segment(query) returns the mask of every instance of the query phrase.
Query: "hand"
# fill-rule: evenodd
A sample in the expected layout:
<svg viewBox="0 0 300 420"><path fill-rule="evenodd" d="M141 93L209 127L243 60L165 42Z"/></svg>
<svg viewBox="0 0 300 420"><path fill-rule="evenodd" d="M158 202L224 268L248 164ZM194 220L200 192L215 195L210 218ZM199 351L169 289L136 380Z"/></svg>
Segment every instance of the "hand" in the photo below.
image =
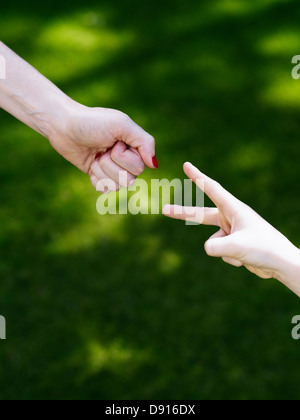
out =
<svg viewBox="0 0 300 420"><path fill-rule="evenodd" d="M106 190L101 180L109 181L110 188L116 190L124 185L119 185L119 173L126 171L127 177L122 175L122 182L127 186L133 183L136 176L142 173L146 165L150 168L158 168L157 161L155 157L155 142L153 138L138 126L127 116L121 112L107 109L85 107L75 102L31 66L19 57L0 41L0 56L5 60L8 77L4 80L0 80L0 107L13 115L21 121L47 138L56 151L82 171L89 174L92 183L99 191Z"/></svg>
<svg viewBox="0 0 300 420"><path fill-rule="evenodd" d="M251 272L264 279L275 278L283 282L295 279L295 270L288 280L286 276L288 262L293 262L299 266L300 257L299 250L280 233L249 207L234 197L219 184L203 174L191 164L186 163L184 167L186 175L200 187L204 180L205 192L214 203L216 208L195 209L194 215L191 219L191 209L178 206L164 206L163 213L167 216L175 219L190 220L206 225L216 226L221 229L206 242L205 248L208 255L214 257L221 257L225 262L237 267L245 266ZM290 287L299 293L299 275L298 284Z"/></svg>
<svg viewBox="0 0 300 420"><path fill-rule="evenodd" d="M158 167L155 155L155 140L126 115L118 111L99 108L89 108L76 104L68 111L65 126L54 131L48 139L56 151L82 171L90 176L91 184L101 193L107 192L101 181L105 179L113 180L108 184L113 185L113 191L119 190L122 186L126 187L132 184L137 176L142 174L146 165L153 169ZM126 185L119 185L119 175L121 171L127 171Z"/></svg>

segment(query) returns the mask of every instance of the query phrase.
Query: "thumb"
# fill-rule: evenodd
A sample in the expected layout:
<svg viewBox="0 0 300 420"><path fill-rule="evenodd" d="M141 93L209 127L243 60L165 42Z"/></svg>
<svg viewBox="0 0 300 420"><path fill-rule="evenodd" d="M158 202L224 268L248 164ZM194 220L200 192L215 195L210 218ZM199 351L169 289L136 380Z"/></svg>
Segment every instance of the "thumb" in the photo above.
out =
<svg viewBox="0 0 300 420"><path fill-rule="evenodd" d="M232 235L230 235L225 237L219 238L211 238L206 242L205 247L206 252L209 256L214 257L230 257L234 258L237 254L238 250L237 245L233 242Z"/></svg>
<svg viewBox="0 0 300 420"><path fill-rule="evenodd" d="M133 121L128 117L126 124L123 124L122 130L119 137L121 141L133 148L137 149L145 165L152 169L158 169L158 164L155 152L155 141L154 137L149 134L140 127Z"/></svg>

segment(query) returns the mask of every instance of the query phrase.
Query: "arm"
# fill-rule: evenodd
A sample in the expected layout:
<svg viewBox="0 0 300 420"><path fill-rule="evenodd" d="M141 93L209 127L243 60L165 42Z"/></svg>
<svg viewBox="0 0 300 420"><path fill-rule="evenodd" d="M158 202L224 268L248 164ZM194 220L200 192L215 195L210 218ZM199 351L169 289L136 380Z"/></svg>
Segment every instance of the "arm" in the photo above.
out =
<svg viewBox="0 0 300 420"><path fill-rule="evenodd" d="M0 42L0 54L6 61L6 80L0 80L0 106L21 121L47 138L55 150L85 173L89 174L92 184L96 187L102 179L111 178L115 183L115 189L119 189L118 180L121 169L128 172L128 184L144 171L145 165L153 169L158 166L155 156L155 142L153 138L138 126L127 116L119 111L97 108L88 108L73 101L42 75Z"/></svg>
<svg viewBox="0 0 300 420"><path fill-rule="evenodd" d="M205 243L205 248L208 255L214 257L221 257L225 262L237 267L245 266L251 272L264 279L273 278L281 282L300 297L300 251L285 237L263 219L249 207L234 197L219 184L200 172L192 164L185 164L185 172L201 189L204 180L205 192L217 207L213 208L194 209L186 208L175 206L165 206L163 211L166 216L176 219L194 221L201 224L216 226L221 229Z"/></svg>

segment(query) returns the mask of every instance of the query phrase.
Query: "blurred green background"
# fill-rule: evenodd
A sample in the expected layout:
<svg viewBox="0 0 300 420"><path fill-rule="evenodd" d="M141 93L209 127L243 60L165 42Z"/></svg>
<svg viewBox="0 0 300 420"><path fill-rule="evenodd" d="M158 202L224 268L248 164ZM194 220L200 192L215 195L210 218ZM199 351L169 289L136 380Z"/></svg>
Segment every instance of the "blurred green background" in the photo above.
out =
<svg viewBox="0 0 300 420"><path fill-rule="evenodd" d="M208 227L192 227L158 216L99 216L95 209L98 196L89 185L89 180L55 153L44 139L1 111L0 170L1 187L0 272L0 314L7 318L7 341L0 341L0 399L299 399L299 343L291 339L291 318L300 312L299 299L276 282L260 280L242 269L236 269L204 255L203 243L215 230ZM17 0L0 6L0 38L75 99L87 105L121 109L156 137L160 169L154 176L184 179L182 164L189 159L254 208L300 246L300 141L300 83L291 79L292 57L300 52L300 6L298 0L157 0L145 1L131 0L97 1ZM145 177L149 182L154 173L146 171Z"/></svg>

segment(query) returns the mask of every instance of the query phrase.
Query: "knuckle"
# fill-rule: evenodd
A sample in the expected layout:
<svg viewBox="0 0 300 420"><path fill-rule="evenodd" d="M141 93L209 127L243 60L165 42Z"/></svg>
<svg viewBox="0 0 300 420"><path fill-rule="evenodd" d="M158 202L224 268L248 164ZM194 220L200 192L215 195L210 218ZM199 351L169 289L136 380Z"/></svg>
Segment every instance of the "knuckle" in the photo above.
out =
<svg viewBox="0 0 300 420"><path fill-rule="evenodd" d="M204 246L205 250L205 252L206 252L208 256L212 256L213 254L213 245L208 241L207 241Z"/></svg>
<svg viewBox="0 0 300 420"><path fill-rule="evenodd" d="M121 139L132 123L132 121L128 115L120 111L115 111L114 118L114 136L117 138Z"/></svg>
<svg viewBox="0 0 300 420"><path fill-rule="evenodd" d="M126 125L130 122L131 122L131 120L129 116L121 111L116 111L116 116L118 121L121 126Z"/></svg>
<svg viewBox="0 0 300 420"><path fill-rule="evenodd" d="M115 182L113 182L112 187L112 191L115 192L119 191L121 187L120 185Z"/></svg>
<svg viewBox="0 0 300 420"><path fill-rule="evenodd" d="M135 181L136 181L136 177L134 176L132 176L128 178L127 187L132 187L130 186L134 185Z"/></svg>
<svg viewBox="0 0 300 420"><path fill-rule="evenodd" d="M124 177L120 177L119 181L121 186L124 187L129 187L132 185L136 178L134 175L127 173L126 174Z"/></svg>
<svg viewBox="0 0 300 420"><path fill-rule="evenodd" d="M145 170L145 165L144 163L140 163L140 164L136 169L135 174L138 176L142 175Z"/></svg>
<svg viewBox="0 0 300 420"><path fill-rule="evenodd" d="M155 146L156 142L155 138L151 135L149 133L148 138L148 143L154 146Z"/></svg>

